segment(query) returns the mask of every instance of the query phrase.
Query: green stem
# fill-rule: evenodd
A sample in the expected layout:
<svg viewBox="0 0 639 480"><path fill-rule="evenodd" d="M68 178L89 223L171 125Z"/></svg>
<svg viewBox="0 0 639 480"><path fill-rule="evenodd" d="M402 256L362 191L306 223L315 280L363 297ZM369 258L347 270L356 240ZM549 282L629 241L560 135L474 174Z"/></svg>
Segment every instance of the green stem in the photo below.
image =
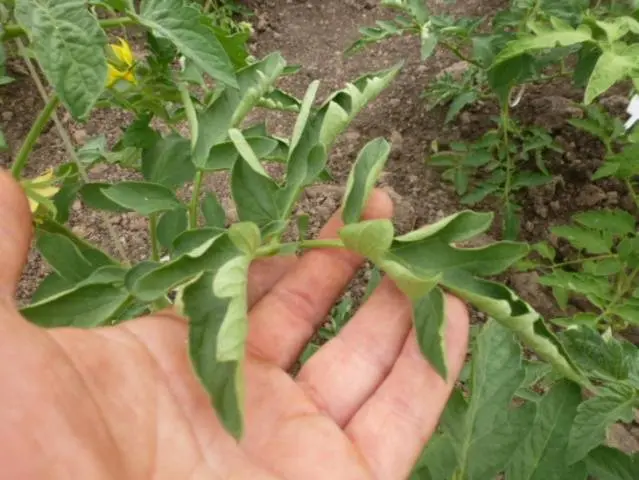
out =
<svg viewBox="0 0 639 480"><path fill-rule="evenodd" d="M630 274L627 281L625 283L622 278L618 282L616 292L613 298L604 312L601 313L597 318L595 323L598 323L610 314L612 310L633 286L634 281L639 273L639 267L636 267Z"/></svg>
<svg viewBox="0 0 639 480"><path fill-rule="evenodd" d="M625 183L626 183L627 188L635 203L637 207L638 209L639 207L639 197L636 192L634 188L630 179L626 179Z"/></svg>
<svg viewBox="0 0 639 480"><path fill-rule="evenodd" d="M440 41L440 45L447 49L452 53L459 59L475 66L484 69L480 63L465 55L460 49L453 45L443 41Z"/></svg>
<svg viewBox="0 0 639 480"><path fill-rule="evenodd" d="M152 259L155 263L160 261L160 252L158 239L157 234L157 228L158 220L157 213L155 213L150 215L150 219L149 226L151 242L152 255Z"/></svg>
<svg viewBox="0 0 639 480"><path fill-rule="evenodd" d="M258 257L268 257L279 253L284 250L312 249L315 248L345 248L345 247L342 241L338 239L317 239L315 240L305 240L298 242L280 243L264 246L258 249L255 256Z"/></svg>
<svg viewBox="0 0 639 480"><path fill-rule="evenodd" d="M99 23L102 29L108 29L117 28L125 26L137 24L138 22L134 18L126 16L100 20ZM4 26L4 32L1 38L3 42L7 42L9 40L26 35L26 31L19 25L15 24L12 24Z"/></svg>
<svg viewBox="0 0 639 480"><path fill-rule="evenodd" d="M204 171L198 170L195 175L193 186L193 191L191 199L189 206L189 228L192 229L197 228L198 213L199 199L201 187L204 176Z"/></svg>
<svg viewBox="0 0 639 480"><path fill-rule="evenodd" d="M196 111L186 82L178 82L178 86L191 132L191 151L194 152L199 133L199 124ZM197 228L198 211L200 191L204 176L203 170L197 169L193 183L193 191L189 205L189 229Z"/></svg>
<svg viewBox="0 0 639 480"><path fill-rule="evenodd" d="M615 254L607 254L603 255L585 258L580 259L576 260L568 261L557 264L550 265L548 268L555 269L571 265L583 263L587 261L594 261L612 258L616 258L618 256Z"/></svg>
<svg viewBox="0 0 639 480"><path fill-rule="evenodd" d="M21 174L27 163L28 158L35 144L58 105L60 101L56 95L52 95L32 126L16 157L11 169L11 172L15 179L19 179Z"/></svg>
<svg viewBox="0 0 639 480"><path fill-rule="evenodd" d="M504 189L504 198L505 202L509 203L510 194L513 170L512 159L509 148L509 137L508 133L509 123L509 105L507 100L502 107L501 116L503 135L502 139L506 162L506 177Z"/></svg>

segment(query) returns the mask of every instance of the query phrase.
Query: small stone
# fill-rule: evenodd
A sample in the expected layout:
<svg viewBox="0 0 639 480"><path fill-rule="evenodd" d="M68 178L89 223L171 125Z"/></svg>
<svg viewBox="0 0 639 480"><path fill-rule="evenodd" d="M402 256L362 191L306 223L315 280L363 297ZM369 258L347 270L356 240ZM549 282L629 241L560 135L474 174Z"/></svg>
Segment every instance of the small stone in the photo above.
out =
<svg viewBox="0 0 639 480"><path fill-rule="evenodd" d="M5 121L9 121L13 118L14 114L13 112L9 111L4 111L6 112L2 112L2 119Z"/></svg>
<svg viewBox="0 0 639 480"><path fill-rule="evenodd" d="M74 132L73 133L73 137L75 141L78 145L84 145L88 136L88 134L86 130L82 129L79 129Z"/></svg>
<svg viewBox="0 0 639 480"><path fill-rule="evenodd" d="M392 145L392 150L397 152L401 152L402 151L403 143L403 137L402 135L399 131L395 130L391 133L390 140L390 141Z"/></svg>
<svg viewBox="0 0 639 480"><path fill-rule="evenodd" d="M581 193L577 196L576 201L578 206L588 207L592 207L598 204L603 201L607 198L606 192L605 192L599 187L593 184L589 184L584 187L581 191Z"/></svg>
<svg viewBox="0 0 639 480"><path fill-rule="evenodd" d="M525 230L530 233L533 233L535 229L535 227L534 223L530 221L526 221L524 225Z"/></svg>
<svg viewBox="0 0 639 480"><path fill-rule="evenodd" d="M610 191L606 193L607 199L607 203L610 205L617 205L619 202L619 193L615 191Z"/></svg>
<svg viewBox="0 0 639 480"><path fill-rule="evenodd" d="M561 211L561 205L559 201L553 201L550 203L550 207L555 213Z"/></svg>
<svg viewBox="0 0 639 480"><path fill-rule="evenodd" d="M80 200L76 200L73 204L72 207L73 211L77 212L81 210L82 208L82 204Z"/></svg>
<svg viewBox="0 0 639 480"><path fill-rule="evenodd" d="M471 124L472 118L469 112L462 112L459 118L460 118L460 122L465 125Z"/></svg>
<svg viewBox="0 0 639 480"><path fill-rule="evenodd" d="M549 208L544 205L535 205L534 209L536 214L542 218L544 218L544 219L548 217L548 209Z"/></svg>

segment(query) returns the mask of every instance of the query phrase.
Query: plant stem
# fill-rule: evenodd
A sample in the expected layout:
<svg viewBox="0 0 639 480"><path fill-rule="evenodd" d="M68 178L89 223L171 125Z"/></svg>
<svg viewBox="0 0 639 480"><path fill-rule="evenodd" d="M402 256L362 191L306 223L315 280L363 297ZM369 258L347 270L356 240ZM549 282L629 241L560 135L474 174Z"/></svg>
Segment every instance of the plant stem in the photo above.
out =
<svg viewBox="0 0 639 480"><path fill-rule="evenodd" d="M21 174L27 163L28 158L35 144L59 103L59 99L56 95L52 95L47 102L34 123L31 128L16 157L11 169L11 172L15 179L19 179Z"/></svg>
<svg viewBox="0 0 639 480"><path fill-rule="evenodd" d="M133 25L138 23L134 18L126 16L100 20L99 23L102 29L108 29L117 28L129 25ZM3 42L26 35L26 31L20 26L16 24L12 24L4 26L4 33L1 38Z"/></svg>
<svg viewBox="0 0 639 480"><path fill-rule="evenodd" d="M76 151L70 138L62 123L54 110L52 117L55 126L69 156L76 165L84 183L89 183L89 179L84 165L79 160ZM17 37L16 44L21 55L29 71L29 73L42 99L47 103L50 101L48 95L35 66L28 54L24 45L21 39ZM98 212L100 217L118 254L125 265L130 266L130 261L122 243L116 233L108 218L104 212Z"/></svg>
<svg viewBox="0 0 639 480"><path fill-rule="evenodd" d="M159 263L160 259L159 246L157 234L157 228L158 220L157 213L155 213L150 215L149 222L150 237L151 241L152 256L152 260Z"/></svg>
<svg viewBox="0 0 639 480"><path fill-rule="evenodd" d="M501 114L501 119L503 134L502 139L506 162L506 177L504 189L504 198L505 202L509 203L510 194L513 170L512 159L509 148L509 137L508 133L509 123L509 105L507 100L502 107Z"/></svg>
<svg viewBox="0 0 639 480"><path fill-rule="evenodd" d="M279 243L262 247L257 250L256 257L268 257L279 253L283 250L292 249L290 250L321 248L345 248L345 247L342 241L338 239L317 239L315 240L304 240L299 242Z"/></svg>
<svg viewBox="0 0 639 480"><path fill-rule="evenodd" d="M587 261L593 261L606 259L611 258L615 258L618 256L615 254L605 254L607 255L602 255L575 260L563 262L558 264L550 265L549 268L553 269L560 268L565 266L583 263Z"/></svg>
<svg viewBox="0 0 639 480"><path fill-rule="evenodd" d="M630 179L626 179L625 183L629 192L633 199L638 209L639 207L639 197L636 192L634 188Z"/></svg>
<svg viewBox="0 0 639 480"><path fill-rule="evenodd" d="M479 68L483 68L480 63L474 60L467 56L459 49L455 46L444 41L440 41L440 45L447 49L452 53L459 59L463 61L473 65Z"/></svg>
<svg viewBox="0 0 639 480"><path fill-rule="evenodd" d="M193 186L193 190L191 200L189 206L189 228L192 229L197 228L198 213L199 199L201 187L204 176L203 171L198 170L195 175Z"/></svg>

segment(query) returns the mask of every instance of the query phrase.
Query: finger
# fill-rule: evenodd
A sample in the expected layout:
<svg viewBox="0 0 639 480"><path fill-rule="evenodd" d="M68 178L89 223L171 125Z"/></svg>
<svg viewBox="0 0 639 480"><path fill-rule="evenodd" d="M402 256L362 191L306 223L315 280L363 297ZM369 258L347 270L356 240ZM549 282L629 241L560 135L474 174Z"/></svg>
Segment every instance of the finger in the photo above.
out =
<svg viewBox="0 0 639 480"><path fill-rule="evenodd" d="M319 408L334 419L337 424L343 427L373 393L386 377L395 363L406 340L412 324L412 310L410 301L395 285L389 278L385 278L370 298L358 311L338 335L325 345L304 365L297 378L298 383Z"/></svg>
<svg viewBox="0 0 639 480"><path fill-rule="evenodd" d="M249 271L248 294L248 301L249 309L265 296L280 279L290 270L294 267L298 259L293 255L289 256L279 256L271 258L261 259L252 262Z"/></svg>
<svg viewBox="0 0 639 480"><path fill-rule="evenodd" d="M29 250L32 230L31 223L31 215L26 197L21 187L7 171L0 170L0 209L1 213L0 230L0 255L2 268L0 268L0 298L13 300Z"/></svg>
<svg viewBox="0 0 639 480"><path fill-rule="evenodd" d="M315 249L304 254L291 271L287 273L251 311L247 350L249 354L285 369L291 366L318 326L322 323L336 300L340 296L363 262L363 258L359 255L340 249ZM363 215L367 219L392 217L392 203L387 194L376 189L371 196ZM339 214L335 214L321 231L320 238L337 238L339 229L343 226Z"/></svg>
<svg viewBox="0 0 639 480"><path fill-rule="evenodd" d="M379 479L407 478L423 447L433 433L463 365L467 348L469 325L468 313L464 303L450 295L447 299L447 318L446 339L449 379L446 383L423 357L417 343L414 328L411 332L396 363L387 378L373 395L354 416L344 430L368 461Z"/></svg>

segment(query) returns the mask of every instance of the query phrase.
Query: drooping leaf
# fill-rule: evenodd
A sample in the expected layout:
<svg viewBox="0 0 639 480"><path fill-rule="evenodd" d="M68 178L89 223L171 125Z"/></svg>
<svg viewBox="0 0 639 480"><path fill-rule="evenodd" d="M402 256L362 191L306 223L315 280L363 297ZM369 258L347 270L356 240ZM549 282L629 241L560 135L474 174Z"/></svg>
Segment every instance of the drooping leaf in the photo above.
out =
<svg viewBox="0 0 639 480"><path fill-rule="evenodd" d="M513 292L501 284L473 277L465 272L457 270L445 273L441 282L445 287L517 334L521 340L541 358L547 361L559 372L566 377L582 385L586 380L561 343L545 324L539 314Z"/></svg>
<svg viewBox="0 0 639 480"><path fill-rule="evenodd" d="M233 142L224 142L216 145L211 148L208 158L202 168L207 171L212 171L227 170L231 169L239 157L239 153ZM254 137L245 137L246 141L255 154L258 159L264 159L274 152L278 148L279 144L277 140L273 138L265 136L258 136Z"/></svg>
<svg viewBox="0 0 639 480"><path fill-rule="evenodd" d="M238 251L227 236L219 233L209 237L209 241L203 244L200 242L198 248L188 253L183 254L172 260L139 277L131 287L131 292L141 300L150 302L160 297L173 288L187 283L195 278L203 271L216 271L225 263L238 255Z"/></svg>
<svg viewBox="0 0 639 480"><path fill-rule="evenodd" d="M247 302L248 270L251 260L248 255L240 255L224 264L218 271L213 282L213 292L219 299L228 299L227 307L225 312L219 312L224 316L218 333L217 339L216 360L222 362L240 362L244 357L244 346L248 330L248 306Z"/></svg>
<svg viewBox="0 0 639 480"><path fill-rule="evenodd" d="M125 288L108 285L94 285L79 286L71 290L62 292L57 295L46 298L40 302L25 307L20 310L21 315L31 322L43 328L70 326L81 328L90 328L105 324L121 307L130 298Z"/></svg>
<svg viewBox="0 0 639 480"><path fill-rule="evenodd" d="M579 406L577 415L571 431L566 461L572 464L584 459L589 452L605 441L607 428L617 421L631 422L634 417L634 410L638 397L637 392L625 386L625 388L602 388L598 396L587 399Z"/></svg>
<svg viewBox="0 0 639 480"><path fill-rule="evenodd" d="M450 439L447 435L435 434L429 441L427 445L414 468L412 476L410 480L448 480L453 478L457 465L457 460L455 450Z"/></svg>
<svg viewBox="0 0 639 480"><path fill-rule="evenodd" d="M483 212L479 213L471 211L462 211L446 217L430 225L426 226L404 235L394 238L398 242L415 242L429 238L436 237L445 243L462 242L468 240L486 231L490 226L495 215L490 212Z"/></svg>
<svg viewBox="0 0 639 480"><path fill-rule="evenodd" d="M427 294L413 302L413 318L417 335L418 343L422 352L431 365L439 374L444 380L448 381L448 373L445 337L446 325L445 300L441 289L437 288L433 288Z"/></svg>
<svg viewBox="0 0 639 480"><path fill-rule="evenodd" d="M142 152L142 172L146 181L165 186L170 189L175 189L179 188L187 181L193 179L195 172L195 168L191 160L191 156L190 143L187 139L176 134L172 134L159 140L150 148Z"/></svg>
<svg viewBox="0 0 639 480"><path fill-rule="evenodd" d="M244 137L241 131L237 129L231 129L228 133L230 138L240 155L249 166L257 173L268 178L270 178L261 163L259 159L249 144Z"/></svg>
<svg viewBox="0 0 639 480"><path fill-rule="evenodd" d="M177 237L188 228L188 210L184 207L180 207L163 213L158 222L157 227L157 237L160 244L165 248L169 249L176 237Z"/></svg>
<svg viewBox="0 0 639 480"><path fill-rule="evenodd" d="M176 197L174 192L168 188L158 184L147 182L143 182L125 181L101 190L102 194L112 201L123 207L137 212L142 215L148 215L178 208L182 205Z"/></svg>
<svg viewBox="0 0 639 480"><path fill-rule="evenodd" d="M31 47L45 75L66 107L76 119L84 119L93 107L104 89L107 77L107 64L104 50L108 40L96 18L88 11L85 0L16 0L15 13L17 19L27 32L31 40Z"/></svg>
<svg viewBox="0 0 639 480"><path fill-rule="evenodd" d="M348 178L343 204L344 204L342 217L345 224L354 223L359 221L368 199L377 179L383 168L390 152L390 145L384 138L379 138L370 142L363 148L359 154Z"/></svg>
<svg viewBox="0 0 639 480"><path fill-rule="evenodd" d="M139 21L144 25L151 29L157 36L170 39L180 51L213 78L233 88L238 86L233 67L226 52L214 33L202 21L199 11L189 6L182 0L142 0L140 7Z"/></svg>
<svg viewBox="0 0 639 480"><path fill-rule="evenodd" d="M181 296L182 312L189 320L189 354L196 373L206 390L210 394L214 408L226 430L236 438L242 437L244 421L244 396L243 392L244 386L240 362L220 362L217 358L218 334L222 325L222 317L219 312L225 312L228 307L229 300L219 298L213 294L213 284L215 273L207 272L202 275L194 282L186 286Z"/></svg>
<svg viewBox="0 0 639 480"><path fill-rule="evenodd" d="M570 472L574 467L583 470L583 465L568 467L565 461L565 457L570 432L581 398L581 392L577 385L568 381L563 381L555 385L543 398L539 404L533 426L528 434L512 457L507 470L506 477L510 479L546 480L561 480L569 478L579 478Z"/></svg>

